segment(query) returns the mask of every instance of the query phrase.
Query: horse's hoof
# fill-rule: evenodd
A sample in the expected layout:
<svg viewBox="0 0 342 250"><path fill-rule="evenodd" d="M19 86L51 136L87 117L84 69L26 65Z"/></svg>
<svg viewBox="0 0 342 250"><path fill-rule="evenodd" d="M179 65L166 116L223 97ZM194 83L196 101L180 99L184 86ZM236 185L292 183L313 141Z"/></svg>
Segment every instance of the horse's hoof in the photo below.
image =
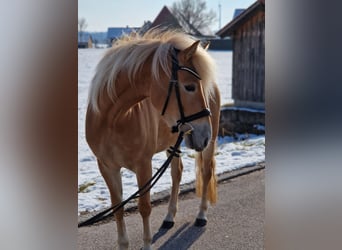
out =
<svg viewBox="0 0 342 250"><path fill-rule="evenodd" d="M166 221L164 220L162 224L161 228L165 229L169 229L173 227L174 226L174 222L170 221Z"/></svg>
<svg viewBox="0 0 342 250"><path fill-rule="evenodd" d="M197 218L194 225L197 227L202 227L206 226L207 222L207 220L203 219Z"/></svg>

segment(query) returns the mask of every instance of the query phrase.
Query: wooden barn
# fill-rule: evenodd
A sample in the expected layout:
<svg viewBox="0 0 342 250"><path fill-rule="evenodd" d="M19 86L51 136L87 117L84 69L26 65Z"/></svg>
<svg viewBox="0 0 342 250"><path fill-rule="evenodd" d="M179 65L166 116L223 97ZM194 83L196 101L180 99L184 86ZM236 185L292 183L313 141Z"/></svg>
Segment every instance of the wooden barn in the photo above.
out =
<svg viewBox="0 0 342 250"><path fill-rule="evenodd" d="M231 22L230 22L217 32L216 34L222 38L229 37L232 39L233 60L232 85L232 96L235 106L259 109L265 109L265 0L259 0L246 9L238 12Z"/></svg>

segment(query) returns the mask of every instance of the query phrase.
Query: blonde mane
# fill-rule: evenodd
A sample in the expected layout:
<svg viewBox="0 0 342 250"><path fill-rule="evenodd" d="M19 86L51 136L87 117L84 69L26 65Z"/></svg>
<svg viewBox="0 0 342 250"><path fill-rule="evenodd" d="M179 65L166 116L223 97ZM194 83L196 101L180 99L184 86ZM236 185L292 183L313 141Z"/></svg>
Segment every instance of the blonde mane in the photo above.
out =
<svg viewBox="0 0 342 250"><path fill-rule="evenodd" d="M134 85L141 69L148 58L152 56L151 73L154 80L159 81L160 77L159 72L162 71L170 78L171 70L168 63L170 59L168 55L172 47L183 50L192 45L196 40L188 35L178 31L161 31L157 29L148 32L141 36L136 33L124 37L114 43L112 48L106 53L97 66L95 75L92 81L89 94L89 105L94 112L99 112L99 100L104 92L114 103L117 98L115 88L116 78L121 71L127 72L130 84ZM201 77L205 96L208 102L213 90L213 83L216 82L215 75L215 63L206 50L199 46L195 54L191 60L197 72Z"/></svg>

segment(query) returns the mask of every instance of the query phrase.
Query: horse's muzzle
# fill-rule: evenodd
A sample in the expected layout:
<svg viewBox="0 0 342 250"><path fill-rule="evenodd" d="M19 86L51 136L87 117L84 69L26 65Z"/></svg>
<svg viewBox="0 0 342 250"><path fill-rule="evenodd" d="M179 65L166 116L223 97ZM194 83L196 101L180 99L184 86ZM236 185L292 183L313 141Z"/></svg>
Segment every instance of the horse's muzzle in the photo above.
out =
<svg viewBox="0 0 342 250"><path fill-rule="evenodd" d="M196 150L197 152L201 152L202 151L206 148L211 137L211 128L209 124L192 124L193 129L191 133L188 133L185 137L185 145L189 148Z"/></svg>

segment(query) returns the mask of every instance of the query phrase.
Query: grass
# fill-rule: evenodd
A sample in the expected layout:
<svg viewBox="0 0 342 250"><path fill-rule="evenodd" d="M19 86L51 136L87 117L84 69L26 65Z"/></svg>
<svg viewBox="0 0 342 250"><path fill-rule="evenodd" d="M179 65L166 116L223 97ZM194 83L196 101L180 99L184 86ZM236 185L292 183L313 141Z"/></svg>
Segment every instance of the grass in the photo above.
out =
<svg viewBox="0 0 342 250"><path fill-rule="evenodd" d="M190 158L194 158L193 159L195 158L195 154L188 154L186 155Z"/></svg>
<svg viewBox="0 0 342 250"><path fill-rule="evenodd" d="M78 193L84 193L88 192L87 189L87 188L96 184L95 182L89 182L81 184L78 188Z"/></svg>

